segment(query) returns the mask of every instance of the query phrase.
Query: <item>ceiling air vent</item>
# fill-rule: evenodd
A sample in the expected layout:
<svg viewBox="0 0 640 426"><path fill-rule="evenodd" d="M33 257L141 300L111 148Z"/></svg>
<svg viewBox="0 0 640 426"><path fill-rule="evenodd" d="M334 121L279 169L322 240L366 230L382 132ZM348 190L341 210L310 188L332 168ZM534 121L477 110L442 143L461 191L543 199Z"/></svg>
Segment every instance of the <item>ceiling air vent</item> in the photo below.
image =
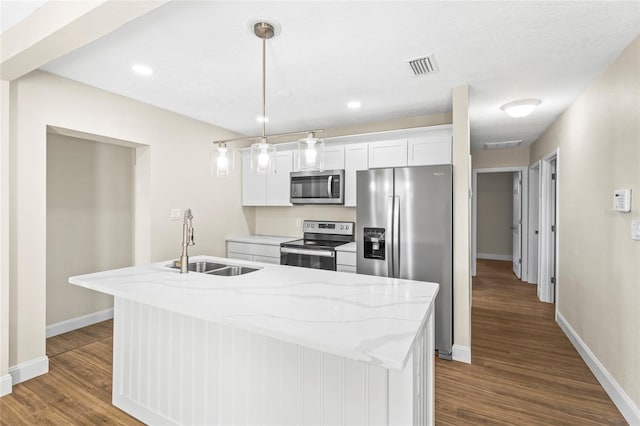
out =
<svg viewBox="0 0 640 426"><path fill-rule="evenodd" d="M515 140L511 141L498 142L490 143L485 143L484 145L484 149L487 150L500 149L517 147L518 146L522 143L522 140Z"/></svg>
<svg viewBox="0 0 640 426"><path fill-rule="evenodd" d="M428 56L420 58L413 59L408 61L413 73L417 76L437 72L438 68L433 55Z"/></svg>

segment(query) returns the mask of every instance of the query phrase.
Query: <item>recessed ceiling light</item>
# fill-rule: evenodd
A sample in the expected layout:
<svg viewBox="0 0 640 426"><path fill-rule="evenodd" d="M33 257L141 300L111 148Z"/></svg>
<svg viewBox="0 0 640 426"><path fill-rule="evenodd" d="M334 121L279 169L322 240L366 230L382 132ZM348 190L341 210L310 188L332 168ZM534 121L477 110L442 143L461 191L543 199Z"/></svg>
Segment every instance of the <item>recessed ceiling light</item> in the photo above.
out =
<svg viewBox="0 0 640 426"><path fill-rule="evenodd" d="M528 116L539 104L540 106L541 101L537 99L525 99L511 102L504 105L500 108L506 113L512 117L518 118Z"/></svg>
<svg viewBox="0 0 640 426"><path fill-rule="evenodd" d="M269 122L269 118L267 117L260 116L256 117L256 120L261 123L264 122Z"/></svg>
<svg viewBox="0 0 640 426"><path fill-rule="evenodd" d="M361 103L360 101L352 100L354 101L350 101L347 103L347 107L351 109L357 109L361 107Z"/></svg>
<svg viewBox="0 0 640 426"><path fill-rule="evenodd" d="M132 67L132 71L139 75L148 76L153 75L153 70L149 67L144 65L138 64L134 64Z"/></svg>

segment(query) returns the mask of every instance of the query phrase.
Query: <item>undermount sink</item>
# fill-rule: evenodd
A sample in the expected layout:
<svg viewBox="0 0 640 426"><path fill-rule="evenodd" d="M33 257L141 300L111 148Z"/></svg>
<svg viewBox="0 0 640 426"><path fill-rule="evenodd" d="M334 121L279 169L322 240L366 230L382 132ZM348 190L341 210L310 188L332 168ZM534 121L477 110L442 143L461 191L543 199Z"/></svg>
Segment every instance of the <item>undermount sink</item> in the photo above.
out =
<svg viewBox="0 0 640 426"><path fill-rule="evenodd" d="M229 266L219 269L208 272L207 273L212 275L225 276L233 276L242 275L248 273L253 272L258 270L258 268L254 268L242 266L229 265Z"/></svg>
<svg viewBox="0 0 640 426"><path fill-rule="evenodd" d="M234 276L241 275L259 270L260 268L255 268L243 266L217 263L204 261L197 261L195 262L189 262L188 267L189 271L221 276ZM180 268L174 264L170 265L170 267L176 269Z"/></svg>

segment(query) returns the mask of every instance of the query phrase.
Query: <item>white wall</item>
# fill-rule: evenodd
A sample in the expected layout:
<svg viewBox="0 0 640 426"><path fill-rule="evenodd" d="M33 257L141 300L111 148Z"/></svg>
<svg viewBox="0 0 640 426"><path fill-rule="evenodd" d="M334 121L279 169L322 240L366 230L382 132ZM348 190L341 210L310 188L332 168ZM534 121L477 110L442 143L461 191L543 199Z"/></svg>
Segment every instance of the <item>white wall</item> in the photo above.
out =
<svg viewBox="0 0 640 426"><path fill-rule="evenodd" d="M512 256L513 234L511 228L513 221L513 172L499 172L497 173L478 173L477 178L477 248L478 256L485 254L503 256Z"/></svg>
<svg viewBox="0 0 640 426"><path fill-rule="evenodd" d="M105 270L131 266L133 262L133 172L135 152L132 148L86 140L50 133L47 138L47 217L46 326L113 307L112 296L68 284L68 277Z"/></svg>
<svg viewBox="0 0 640 426"><path fill-rule="evenodd" d="M469 108L469 86L461 86L453 89L452 93L453 115L453 204L454 208L453 223L453 246L454 272L453 276L454 298L454 342L453 355L455 359L458 349L469 350L468 356L470 361L471 335L471 206L470 198L471 178L470 135Z"/></svg>
<svg viewBox="0 0 640 426"><path fill-rule="evenodd" d="M136 202L147 199L149 208L136 210L136 227L148 227L148 239L136 241L136 250L149 252L147 262L175 258L180 254L181 221L169 221L170 208L193 208L196 244L189 254L225 255L225 236L251 233L254 229L254 211L241 208L240 174L224 179L210 176L210 152L213 148L211 141L236 136L228 131L154 107L42 72L37 71L11 83L11 186L10 197L11 219L10 270L11 280L9 362L10 366L43 357L45 352L46 250L46 153L47 125L149 146L137 149L136 182Z"/></svg>
<svg viewBox="0 0 640 426"><path fill-rule="evenodd" d="M9 168L9 153L10 135L9 131L10 91L10 82L0 79L0 396L11 392L11 379L8 375L9 363L9 258L9 235L10 231L9 222L9 179L10 175Z"/></svg>
<svg viewBox="0 0 640 426"><path fill-rule="evenodd" d="M631 218L640 216L640 37L637 37L623 52L581 95L540 138L531 148L531 160L535 161L560 146L558 170L560 195L558 227L559 231L559 256L557 309L636 406L637 411L640 407L640 291L640 241L632 241L630 237ZM631 213L613 212L613 191L618 188L631 188L634 196Z"/></svg>
<svg viewBox="0 0 640 426"><path fill-rule="evenodd" d="M494 168L505 167L522 166L526 167L529 166L529 146L525 146L523 147L519 147L502 149L488 150L475 150L471 152L473 168L475 169L484 168Z"/></svg>

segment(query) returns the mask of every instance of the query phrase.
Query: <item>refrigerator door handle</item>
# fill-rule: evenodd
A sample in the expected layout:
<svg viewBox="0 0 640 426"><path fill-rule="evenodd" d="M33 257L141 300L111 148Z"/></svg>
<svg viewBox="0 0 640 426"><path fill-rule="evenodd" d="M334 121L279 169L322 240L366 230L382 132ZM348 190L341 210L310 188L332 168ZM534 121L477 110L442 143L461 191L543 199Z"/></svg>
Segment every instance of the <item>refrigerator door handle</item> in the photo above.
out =
<svg viewBox="0 0 640 426"><path fill-rule="evenodd" d="M393 196L393 224L392 237L393 269L395 278L400 278L400 263L401 259L400 246L400 197L398 196Z"/></svg>
<svg viewBox="0 0 640 426"><path fill-rule="evenodd" d="M394 251L393 242L395 237L394 234L394 204L395 204L393 196L388 196L387 217L387 229L390 235L388 235L392 243L387 245L387 277L395 277L394 262Z"/></svg>

